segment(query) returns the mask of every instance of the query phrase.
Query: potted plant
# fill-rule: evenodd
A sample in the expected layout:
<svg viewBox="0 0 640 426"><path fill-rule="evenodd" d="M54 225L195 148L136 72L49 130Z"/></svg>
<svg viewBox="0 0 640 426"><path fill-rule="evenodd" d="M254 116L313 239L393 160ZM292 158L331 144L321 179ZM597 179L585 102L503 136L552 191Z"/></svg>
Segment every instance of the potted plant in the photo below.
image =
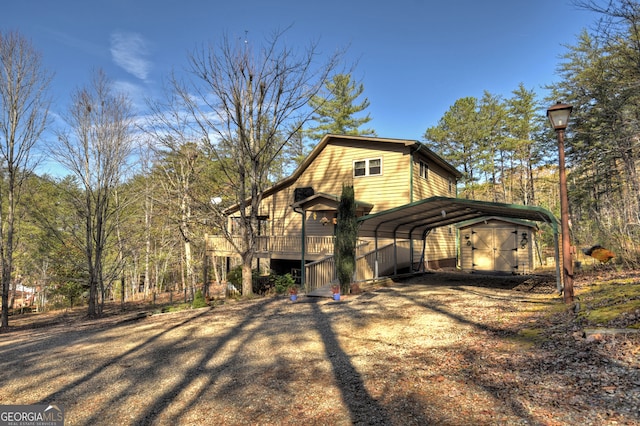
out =
<svg viewBox="0 0 640 426"><path fill-rule="evenodd" d="M338 284L333 284L331 287L332 295L333 293L333 299L336 300L340 300L340 285Z"/></svg>
<svg viewBox="0 0 640 426"><path fill-rule="evenodd" d="M297 285L293 285L289 287L289 292L291 301L297 301L298 287Z"/></svg>

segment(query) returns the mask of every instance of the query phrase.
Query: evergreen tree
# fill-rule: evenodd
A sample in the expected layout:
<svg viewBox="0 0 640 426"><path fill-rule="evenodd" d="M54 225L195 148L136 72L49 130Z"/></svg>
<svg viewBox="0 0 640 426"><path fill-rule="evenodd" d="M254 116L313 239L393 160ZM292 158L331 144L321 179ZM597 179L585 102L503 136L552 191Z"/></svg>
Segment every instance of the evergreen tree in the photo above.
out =
<svg viewBox="0 0 640 426"><path fill-rule="evenodd" d="M483 199L489 200L495 202L504 202L507 198L504 175L505 175L506 158L509 151L505 148L506 135L505 122L507 113L502 98L485 91L479 103L479 120L481 141L480 145L484 148L484 160L480 167L481 172L484 174L485 187L486 189L483 195L478 195Z"/></svg>
<svg viewBox="0 0 640 426"><path fill-rule="evenodd" d="M354 191L353 186L343 186L337 213L336 238L334 252L337 275L339 280L342 294L348 294L350 290L350 284L353 278L356 265L355 252L358 230L356 216L356 209Z"/></svg>
<svg viewBox="0 0 640 426"><path fill-rule="evenodd" d="M570 170L569 191L573 228L577 241L586 244L600 243L616 250L621 260L635 264L640 262L639 252L640 222L640 177L637 172L640 161L640 147L637 142L640 131L640 99L637 88L640 77L638 66L640 62L639 31L640 13L636 3L622 0L609 3L609 9L595 10L604 14L605 18L594 35L584 32L580 36L576 45L570 47L558 69L561 76L560 82L552 86L553 98L548 101L561 100L574 106L566 145L568 166ZM615 17L614 22L606 20Z"/></svg>
<svg viewBox="0 0 640 426"><path fill-rule="evenodd" d="M506 122L513 155L513 163L512 176L514 180L515 193L511 202L515 202L526 205L535 205L534 178L534 169L542 163L544 151L536 140L537 135L539 135L542 124L539 118L539 108L535 92L526 89L521 82L517 89L512 92L513 96L506 101L508 117Z"/></svg>
<svg viewBox="0 0 640 426"><path fill-rule="evenodd" d="M457 168L462 170L463 175L462 180L464 187L461 195L467 198L475 199L474 187L478 181L483 157L486 152L480 143L482 139L479 122L478 102L475 97L466 97L457 100L439 121L437 126L428 128L424 135L427 144L432 149Z"/></svg>
<svg viewBox="0 0 640 426"><path fill-rule="evenodd" d="M325 83L325 88L328 93L323 96L319 94L311 98L310 105L316 110L316 114L311 118L319 124L307 130L308 137L314 140L319 140L326 134L353 135L361 135L376 136L374 129L360 129L361 126L369 122L371 118L368 114L363 117L358 118L354 116L368 108L370 104L366 97L360 104L354 104L355 100L364 93L364 86L351 80L351 74L339 74L334 76L332 80Z"/></svg>

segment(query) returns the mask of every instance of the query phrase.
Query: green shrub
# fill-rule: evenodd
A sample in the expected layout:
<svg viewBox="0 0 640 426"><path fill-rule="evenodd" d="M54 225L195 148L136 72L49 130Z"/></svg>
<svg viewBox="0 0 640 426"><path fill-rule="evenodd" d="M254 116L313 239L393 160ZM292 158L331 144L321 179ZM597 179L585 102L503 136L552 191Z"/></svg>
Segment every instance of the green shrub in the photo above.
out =
<svg viewBox="0 0 640 426"><path fill-rule="evenodd" d="M275 285L275 289L277 294L282 294L287 293L291 287L295 285L295 279L288 273L284 275L276 275L274 278Z"/></svg>
<svg viewBox="0 0 640 426"><path fill-rule="evenodd" d="M207 307L208 306L203 295L202 290L197 290L197 291L194 296L194 299L192 303L192 308L196 309L199 308Z"/></svg>
<svg viewBox="0 0 640 426"><path fill-rule="evenodd" d="M227 273L227 279L229 283L233 284L236 288L240 290L242 286L242 265L238 265L234 267Z"/></svg>
<svg viewBox="0 0 640 426"><path fill-rule="evenodd" d="M268 275L261 275L257 268L252 271L253 292L256 294L263 295L273 294L274 289L276 294L288 294L290 288L296 284L295 280L290 273L282 275L277 275L272 273ZM242 288L242 265L237 265L227 273L227 281L235 286L234 287L240 292Z"/></svg>

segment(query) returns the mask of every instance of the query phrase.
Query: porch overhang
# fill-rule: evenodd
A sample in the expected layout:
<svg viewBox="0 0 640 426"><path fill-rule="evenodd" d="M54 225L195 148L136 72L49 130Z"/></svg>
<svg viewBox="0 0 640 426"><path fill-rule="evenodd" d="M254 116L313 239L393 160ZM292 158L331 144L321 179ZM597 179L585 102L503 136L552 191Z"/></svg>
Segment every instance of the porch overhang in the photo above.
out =
<svg viewBox="0 0 640 426"><path fill-rule="evenodd" d="M341 197L336 195L323 193L315 193L314 195L298 201L292 204L291 207L295 210L313 211L318 210L337 210ZM356 208L356 214L359 216L366 214L373 209L374 205L363 201L355 200Z"/></svg>

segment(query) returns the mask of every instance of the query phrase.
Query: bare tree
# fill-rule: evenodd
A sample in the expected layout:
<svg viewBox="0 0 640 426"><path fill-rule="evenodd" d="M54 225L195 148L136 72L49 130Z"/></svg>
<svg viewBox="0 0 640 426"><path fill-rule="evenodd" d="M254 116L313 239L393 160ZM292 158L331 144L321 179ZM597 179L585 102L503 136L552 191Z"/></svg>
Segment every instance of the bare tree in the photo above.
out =
<svg viewBox="0 0 640 426"><path fill-rule="evenodd" d="M159 102L150 102L148 106L151 112L146 128L150 137L149 150L155 154L152 174L156 174L154 180L164 190L155 202L167 209L167 217L173 224L182 246L181 273L183 291L189 288L194 292L196 281L195 265L193 253L194 225L197 221L194 209L197 204L202 204L194 193L194 186L200 185L205 178L203 168L206 164L203 154L202 144L198 142L198 134L193 131L180 99L173 93L169 93L168 103L164 104Z"/></svg>
<svg viewBox="0 0 640 426"><path fill-rule="evenodd" d="M160 182L163 188L164 203L174 207L169 210L172 222L176 223L183 249L183 259L184 263L182 285L183 292L189 287L193 292L196 277L194 271L192 248L193 234L192 230L193 222L193 203L191 195L191 188L198 173L198 161L199 153L196 145L192 143L174 141L169 138L164 138L162 145L164 149L163 156L157 163L158 170L162 175Z"/></svg>
<svg viewBox="0 0 640 426"><path fill-rule="evenodd" d="M173 87L210 150L212 156L220 165L225 181L220 185L229 189L227 200L235 203L240 217L238 223L241 242L235 247L242 259L243 271L242 293L249 296L252 292L251 272L259 227L259 207L269 181L268 177L283 149L309 120L316 110L308 104L310 99L317 94L336 67L341 54L336 52L316 68L317 44L312 44L300 54L283 43L283 31L276 31L257 52L248 40L233 41L225 36L219 46L211 46L195 51L189 58L193 78L188 88L174 78ZM235 243L228 229L222 226L231 244ZM226 205L222 203L213 208Z"/></svg>
<svg viewBox="0 0 640 426"><path fill-rule="evenodd" d="M19 204L21 191L26 178L32 171L35 163L31 154L34 147L45 129L49 108L48 88L51 80L51 75L43 69L40 54L32 47L31 43L15 31L5 34L0 33L0 154L5 182L0 193L0 204L7 207L0 212L0 250L2 293L1 329L7 329L8 325L9 292L13 271L13 255L16 238L16 208Z"/></svg>
<svg viewBox="0 0 640 426"><path fill-rule="evenodd" d="M125 204L115 202L114 196L126 171L128 159L133 151L133 120L131 112L130 102L125 95L113 92L109 81L103 71L99 71L94 74L90 87L78 90L72 97L72 104L66 121L72 131L58 133L59 144L52 154L74 176L82 190L79 197L75 197L73 201L80 216L84 223L83 232L78 233L78 242L86 255L89 296L88 316L94 317L101 313L105 290L105 280L109 275L105 261L110 242L115 233L117 211ZM121 268L119 264L110 269L115 276ZM98 306L98 290L102 296L101 302Z"/></svg>

